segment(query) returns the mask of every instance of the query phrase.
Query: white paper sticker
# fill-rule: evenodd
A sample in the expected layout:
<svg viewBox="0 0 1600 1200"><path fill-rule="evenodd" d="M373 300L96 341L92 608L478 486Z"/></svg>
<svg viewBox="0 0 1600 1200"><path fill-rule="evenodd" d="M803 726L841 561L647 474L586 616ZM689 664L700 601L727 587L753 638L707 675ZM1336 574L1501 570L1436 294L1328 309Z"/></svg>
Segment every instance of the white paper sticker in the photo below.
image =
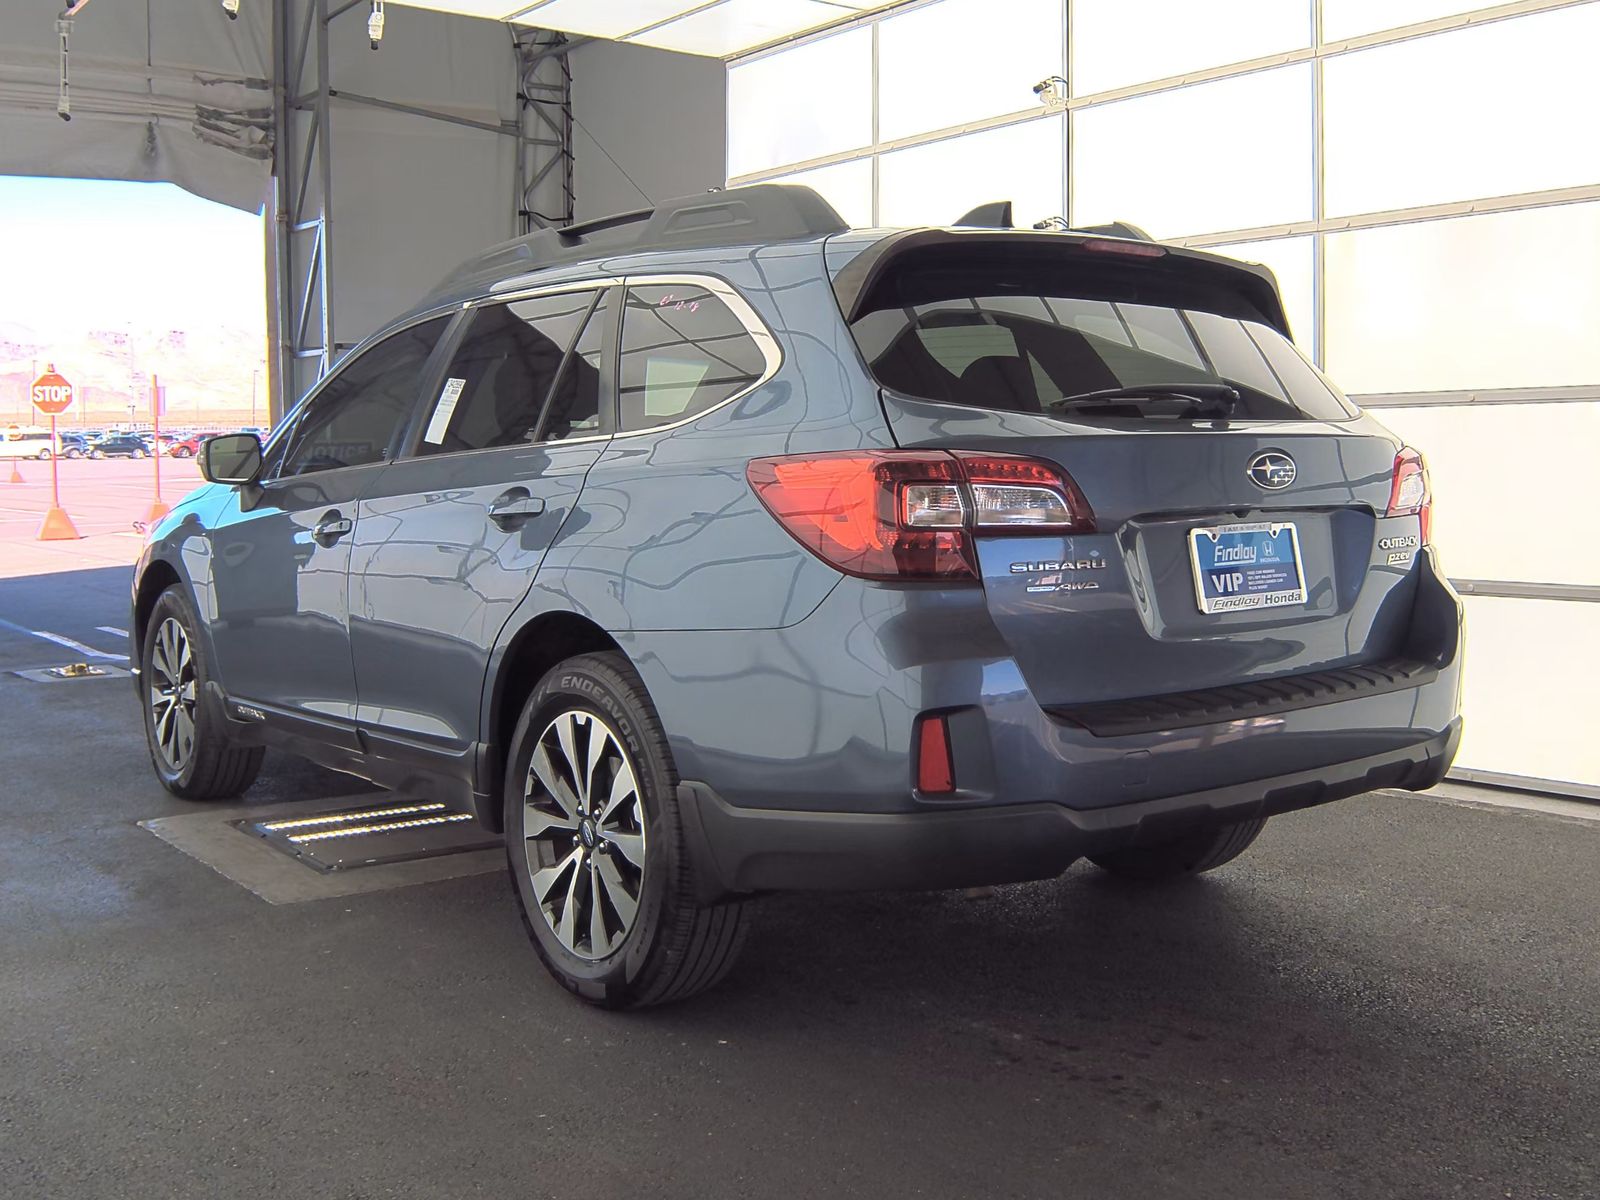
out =
<svg viewBox="0 0 1600 1200"><path fill-rule="evenodd" d="M424 442L441 445L457 403L466 383L464 378L451 377L447 379L442 390L435 410L424 435Z"/></svg>

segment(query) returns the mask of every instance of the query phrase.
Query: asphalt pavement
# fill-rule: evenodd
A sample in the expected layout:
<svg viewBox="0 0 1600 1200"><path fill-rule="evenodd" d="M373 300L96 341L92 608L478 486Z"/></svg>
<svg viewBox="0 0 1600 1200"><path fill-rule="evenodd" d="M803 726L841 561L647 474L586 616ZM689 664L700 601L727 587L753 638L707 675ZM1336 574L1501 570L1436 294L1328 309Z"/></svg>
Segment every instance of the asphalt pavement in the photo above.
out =
<svg viewBox="0 0 1600 1200"><path fill-rule="evenodd" d="M544 976L522 932L504 875L490 874L306 903L270 905L135 824L189 811L154 782L126 679L33 684L8 673L76 657L54 635L109 656L123 651L128 571L120 567L0 581L0 1197L869 1197L1590 1198L1600 1192L1600 822L1584 816L1377 794L1274 820L1247 856L1207 878L1155 891L1117 884L1087 867L977 901L954 894L769 898L741 964L718 990L678 1007L620 1016L584 1008ZM264 804L353 793L352 780L273 754L251 799Z"/></svg>

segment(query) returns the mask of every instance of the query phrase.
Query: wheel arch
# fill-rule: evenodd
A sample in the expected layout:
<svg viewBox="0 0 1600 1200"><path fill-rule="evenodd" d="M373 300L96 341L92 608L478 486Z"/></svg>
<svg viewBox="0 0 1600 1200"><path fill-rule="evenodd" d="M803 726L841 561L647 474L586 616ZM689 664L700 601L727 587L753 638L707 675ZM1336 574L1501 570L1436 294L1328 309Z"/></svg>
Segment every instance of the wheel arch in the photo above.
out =
<svg viewBox="0 0 1600 1200"><path fill-rule="evenodd" d="M164 559L152 559L139 578L134 601L133 625L130 631L135 665L141 664L145 633L155 605L161 594L174 584L182 585L185 581L176 567Z"/></svg>
<svg viewBox="0 0 1600 1200"><path fill-rule="evenodd" d="M543 676L559 662L579 654L623 650L614 637L592 619L568 610L553 610L534 615L508 636L492 660L485 685L479 747L476 794L479 821L494 830L503 831L501 796L505 758L523 706Z"/></svg>

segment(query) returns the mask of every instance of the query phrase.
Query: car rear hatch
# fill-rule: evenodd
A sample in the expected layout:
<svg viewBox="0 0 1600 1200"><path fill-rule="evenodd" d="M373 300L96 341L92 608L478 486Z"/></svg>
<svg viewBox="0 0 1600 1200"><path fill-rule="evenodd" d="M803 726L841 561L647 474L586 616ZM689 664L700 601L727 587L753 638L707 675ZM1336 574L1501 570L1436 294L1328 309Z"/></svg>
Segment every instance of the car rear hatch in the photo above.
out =
<svg viewBox="0 0 1600 1200"><path fill-rule="evenodd" d="M1028 457L1063 470L1093 511L1091 531L976 530L973 544L989 610L1038 702L1100 734L1199 724L1414 683L1409 633L1420 517L1388 517L1400 443L1346 400L1293 348L1270 274L1216 257L1139 242L1080 236L919 231L871 247L836 276L835 286L861 352L881 387L885 413L899 447Z"/></svg>

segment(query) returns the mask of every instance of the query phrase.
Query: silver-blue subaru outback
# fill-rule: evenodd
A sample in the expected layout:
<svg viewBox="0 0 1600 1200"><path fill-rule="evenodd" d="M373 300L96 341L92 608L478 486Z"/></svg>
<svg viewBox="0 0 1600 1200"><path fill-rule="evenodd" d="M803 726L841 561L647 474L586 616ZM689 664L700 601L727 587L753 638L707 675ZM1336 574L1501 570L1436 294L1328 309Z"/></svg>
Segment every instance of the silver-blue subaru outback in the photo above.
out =
<svg viewBox="0 0 1600 1200"><path fill-rule="evenodd" d="M1269 816L1379 788L1426 789L1445 774L1459 740L1460 607L1430 548L1428 476L1420 456L1355 407L1294 348L1271 273L1211 254L1154 243L1127 226L1049 232L1011 229L1007 206L985 206L952 228L852 230L808 188L765 185L702 195L506 243L465 264L408 314L355 348L261 444L246 434L207 442L202 486L153 531L134 580L133 654L152 762L169 791L194 800L234 795L252 783L267 745L466 810L505 836L511 876L534 947L555 978L584 999L621 1008L679 999L715 983L732 965L754 896L776 889L948 888L1050 878L1081 857L1117 875L1156 881L1216 868L1245 850Z"/></svg>

